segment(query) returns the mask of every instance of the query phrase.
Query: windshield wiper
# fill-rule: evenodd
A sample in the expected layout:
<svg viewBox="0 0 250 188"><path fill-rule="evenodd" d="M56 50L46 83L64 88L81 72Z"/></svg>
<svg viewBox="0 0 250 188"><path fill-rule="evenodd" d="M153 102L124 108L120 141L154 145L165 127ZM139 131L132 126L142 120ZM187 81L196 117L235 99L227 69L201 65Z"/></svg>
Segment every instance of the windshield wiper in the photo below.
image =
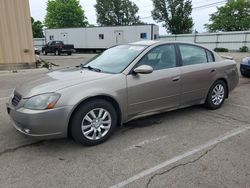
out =
<svg viewBox="0 0 250 188"><path fill-rule="evenodd" d="M101 69L96 68L91 66L85 66L82 64L79 66L83 69L86 69L93 70L97 72L101 72Z"/></svg>

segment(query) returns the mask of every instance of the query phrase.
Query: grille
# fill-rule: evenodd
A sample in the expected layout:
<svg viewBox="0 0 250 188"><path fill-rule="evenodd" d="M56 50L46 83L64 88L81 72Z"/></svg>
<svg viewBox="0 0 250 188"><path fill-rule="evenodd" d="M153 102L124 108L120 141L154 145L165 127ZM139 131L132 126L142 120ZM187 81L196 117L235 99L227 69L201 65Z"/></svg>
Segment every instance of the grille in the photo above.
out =
<svg viewBox="0 0 250 188"><path fill-rule="evenodd" d="M14 90L14 95L11 101L12 101L12 105L15 106L17 106L22 98L22 96L18 93L15 91Z"/></svg>

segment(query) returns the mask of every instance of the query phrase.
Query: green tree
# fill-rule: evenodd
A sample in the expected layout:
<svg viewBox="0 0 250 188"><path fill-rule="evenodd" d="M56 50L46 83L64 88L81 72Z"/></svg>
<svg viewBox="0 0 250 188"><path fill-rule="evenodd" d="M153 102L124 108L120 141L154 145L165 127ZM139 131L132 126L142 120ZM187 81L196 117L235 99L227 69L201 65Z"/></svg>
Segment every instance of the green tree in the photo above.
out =
<svg viewBox="0 0 250 188"><path fill-rule="evenodd" d="M137 16L138 11L139 9L136 4L132 2L129 0L96 0L97 4L95 5L97 16L97 23L100 25L130 25L142 23L139 16Z"/></svg>
<svg viewBox="0 0 250 188"><path fill-rule="evenodd" d="M33 34L33 38L42 38L44 37L43 30L43 26L42 22L38 21L35 21L31 16L32 28Z"/></svg>
<svg viewBox="0 0 250 188"><path fill-rule="evenodd" d="M86 18L84 14L84 11L81 6L79 0L48 0L47 5L47 13L45 19L45 26L48 28L60 28L79 27L83 27L88 25L87 19Z"/></svg>
<svg viewBox="0 0 250 188"><path fill-rule="evenodd" d="M153 19L157 22L163 22L163 27L165 27L167 31L173 34L177 34L192 33L193 21L191 17L192 9L192 5L191 0L152 0L154 8L152 12L151 11Z"/></svg>
<svg viewBox="0 0 250 188"><path fill-rule="evenodd" d="M212 23L209 24L205 24L205 26L210 32L225 31L240 31L249 30L250 28L250 1L248 0L230 0L225 4L227 5L217 8L216 12L210 15L210 19L208 20Z"/></svg>

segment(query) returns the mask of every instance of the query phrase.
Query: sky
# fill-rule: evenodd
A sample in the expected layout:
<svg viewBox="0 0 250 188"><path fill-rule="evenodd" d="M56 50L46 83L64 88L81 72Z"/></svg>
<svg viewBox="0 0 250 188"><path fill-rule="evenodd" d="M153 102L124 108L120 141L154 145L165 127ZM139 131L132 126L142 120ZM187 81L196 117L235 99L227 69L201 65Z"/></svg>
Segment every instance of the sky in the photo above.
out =
<svg viewBox="0 0 250 188"><path fill-rule="evenodd" d="M194 25L193 29L198 31L199 32L205 32L204 24L207 24L209 21L209 14L211 14L217 10L216 6L220 6L225 4L226 1L220 0L192 0L193 8L192 16L194 23ZM130 0L137 4L139 8L139 10L138 14L141 18L142 21L148 23L153 23L159 25L160 29L160 35L166 35L167 33L165 29L161 26L162 24L161 23L157 23L152 19L151 15L151 11L153 8L152 0ZM46 14L46 6L47 0L29 0L30 4L31 15L35 20L39 20L43 22ZM96 3L96 0L80 0L80 3L85 12L85 15L88 19L88 23L96 25L96 17L95 8L93 7ZM205 7L201 7L208 4L211 6ZM222 2L218 4L217 5L212 3L217 3Z"/></svg>

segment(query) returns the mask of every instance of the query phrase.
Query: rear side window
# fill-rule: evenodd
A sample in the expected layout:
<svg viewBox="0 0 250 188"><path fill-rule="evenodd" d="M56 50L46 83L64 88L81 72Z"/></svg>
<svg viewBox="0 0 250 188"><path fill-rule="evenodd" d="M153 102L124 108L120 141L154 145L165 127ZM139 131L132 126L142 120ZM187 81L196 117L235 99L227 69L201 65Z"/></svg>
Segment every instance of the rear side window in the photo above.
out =
<svg viewBox="0 0 250 188"><path fill-rule="evenodd" d="M206 63L208 62L207 58L207 54L205 49L196 46L190 45L188 45L180 44L179 47L182 59L183 65L184 66L198 64Z"/></svg>

